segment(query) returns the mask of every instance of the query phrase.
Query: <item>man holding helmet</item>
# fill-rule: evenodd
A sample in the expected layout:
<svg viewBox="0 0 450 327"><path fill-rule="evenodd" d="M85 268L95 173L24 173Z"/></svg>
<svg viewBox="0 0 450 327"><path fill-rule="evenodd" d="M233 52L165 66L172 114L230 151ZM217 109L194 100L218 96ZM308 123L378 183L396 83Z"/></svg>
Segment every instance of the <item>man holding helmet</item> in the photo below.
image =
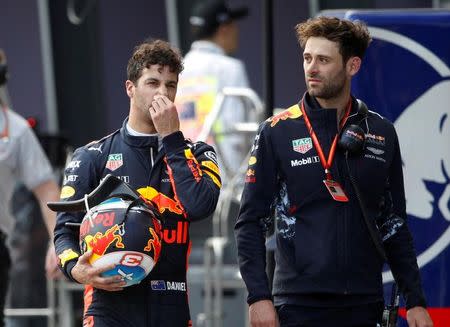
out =
<svg viewBox="0 0 450 327"><path fill-rule="evenodd" d="M108 173L125 181L145 198L155 204L162 217L162 247L158 263L149 275L140 284L126 288L121 276L102 277L101 273L115 267L94 268L87 261L92 252L88 251L81 256L79 245L79 231L65 223L80 223L83 215L66 212L59 214L55 230L55 246L64 272L70 279L86 285L84 326L191 326L186 288L186 273L190 244L188 231L190 222L208 217L215 210L221 185L214 149L205 143L187 141L179 129L178 115L174 104L179 74L182 70L182 59L178 51L165 41L155 40L142 43L136 47L128 63L127 71L126 92L130 99L130 112L121 129L101 139L76 150L71 162L67 165L61 198L65 200L76 200L91 192Z"/></svg>

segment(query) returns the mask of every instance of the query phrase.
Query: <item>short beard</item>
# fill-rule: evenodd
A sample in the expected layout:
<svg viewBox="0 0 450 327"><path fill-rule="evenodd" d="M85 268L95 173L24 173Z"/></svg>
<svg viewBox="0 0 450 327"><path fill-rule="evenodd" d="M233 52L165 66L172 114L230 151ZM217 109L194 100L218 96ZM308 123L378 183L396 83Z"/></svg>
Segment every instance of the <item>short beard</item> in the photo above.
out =
<svg viewBox="0 0 450 327"><path fill-rule="evenodd" d="M344 72L337 74L335 78L324 84L322 89L315 89L308 86L308 93L312 96L323 99L330 99L335 98L342 93L343 89L344 89L346 80L345 81L345 76Z"/></svg>

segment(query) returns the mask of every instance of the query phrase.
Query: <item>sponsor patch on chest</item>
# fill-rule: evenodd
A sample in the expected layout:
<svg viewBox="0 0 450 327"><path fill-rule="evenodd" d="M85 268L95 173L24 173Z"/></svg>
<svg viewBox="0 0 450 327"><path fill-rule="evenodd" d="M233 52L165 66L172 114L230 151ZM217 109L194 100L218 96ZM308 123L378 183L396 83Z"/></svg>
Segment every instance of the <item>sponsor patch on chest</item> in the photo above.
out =
<svg viewBox="0 0 450 327"><path fill-rule="evenodd" d="M119 168L123 165L123 157L122 153L118 153L116 154L109 154L108 159L106 163L105 167L111 171L114 171Z"/></svg>
<svg viewBox="0 0 450 327"><path fill-rule="evenodd" d="M293 140L292 141L293 150L300 153L304 154L310 150L313 146L312 141L310 137L306 138L305 138Z"/></svg>

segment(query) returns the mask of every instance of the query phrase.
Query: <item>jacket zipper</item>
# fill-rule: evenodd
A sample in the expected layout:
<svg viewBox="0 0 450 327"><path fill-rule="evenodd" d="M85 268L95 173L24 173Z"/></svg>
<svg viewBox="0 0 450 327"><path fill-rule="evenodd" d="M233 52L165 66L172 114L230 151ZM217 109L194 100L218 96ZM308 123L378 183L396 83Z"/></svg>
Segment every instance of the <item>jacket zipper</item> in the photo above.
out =
<svg viewBox="0 0 450 327"><path fill-rule="evenodd" d="M151 147L150 150L150 154L152 167L150 168L153 168L154 164L153 149L153 147Z"/></svg>
<svg viewBox="0 0 450 327"><path fill-rule="evenodd" d="M152 171L154 166L154 160L153 147L150 147L150 157L151 165L148 175L148 186L150 186L151 180Z"/></svg>

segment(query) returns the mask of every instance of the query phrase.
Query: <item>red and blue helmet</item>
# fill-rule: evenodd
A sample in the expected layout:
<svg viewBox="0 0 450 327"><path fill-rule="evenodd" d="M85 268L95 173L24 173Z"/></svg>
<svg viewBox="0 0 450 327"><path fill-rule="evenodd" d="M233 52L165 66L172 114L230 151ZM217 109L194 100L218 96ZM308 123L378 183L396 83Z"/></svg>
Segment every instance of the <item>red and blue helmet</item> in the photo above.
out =
<svg viewBox="0 0 450 327"><path fill-rule="evenodd" d="M150 204L139 201L131 201L122 199L118 197L113 197L90 209L83 219L80 229L80 246L82 253L92 249L92 255L88 261L94 266L99 267L114 263L116 267L103 273L103 276L121 275L126 283L125 287L137 284L147 276L158 261L161 251L161 225L157 210Z"/></svg>

